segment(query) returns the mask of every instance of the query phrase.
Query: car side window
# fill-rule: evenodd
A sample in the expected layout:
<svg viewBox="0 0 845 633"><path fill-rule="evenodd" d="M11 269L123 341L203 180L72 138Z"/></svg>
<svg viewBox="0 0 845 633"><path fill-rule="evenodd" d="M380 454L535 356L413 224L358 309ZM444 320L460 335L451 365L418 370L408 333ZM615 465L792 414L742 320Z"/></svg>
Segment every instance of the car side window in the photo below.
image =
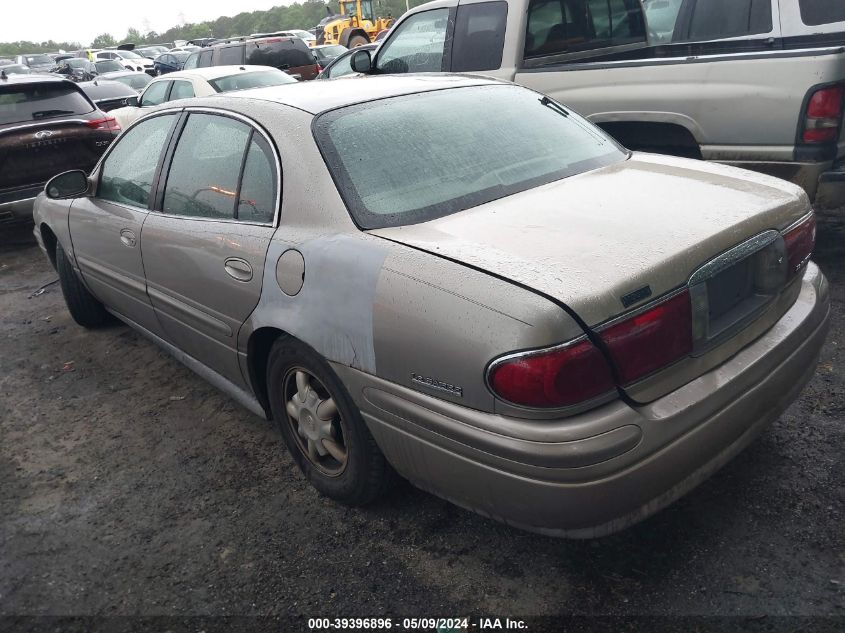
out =
<svg viewBox="0 0 845 633"><path fill-rule="evenodd" d="M639 0L532 0L529 4L524 56L528 58L592 50L629 44L646 42L645 24Z"/></svg>
<svg viewBox="0 0 845 633"><path fill-rule="evenodd" d="M248 222L269 223L273 222L275 207L276 173L272 153L266 141L260 135L253 133L244 164L235 219Z"/></svg>
<svg viewBox="0 0 845 633"><path fill-rule="evenodd" d="M451 72L459 72L484 71L498 69L502 62L508 6L506 1L498 1L458 6L452 55Z"/></svg>
<svg viewBox="0 0 845 633"><path fill-rule="evenodd" d="M147 107L161 104L165 102L168 88L172 82L170 81L159 81L155 82L152 82L145 90L141 97L139 104L142 107Z"/></svg>
<svg viewBox="0 0 845 633"><path fill-rule="evenodd" d="M352 53L341 56L333 65L327 69L326 77L331 78L338 77L350 74L354 72L351 66L351 61Z"/></svg>
<svg viewBox="0 0 845 633"><path fill-rule="evenodd" d="M219 49L219 58L218 65L239 65L244 63L244 48L240 45L225 47Z"/></svg>
<svg viewBox="0 0 845 633"><path fill-rule="evenodd" d="M771 0L696 0L687 14L682 13L672 41L704 41L769 33L773 29Z"/></svg>
<svg viewBox="0 0 845 633"><path fill-rule="evenodd" d="M184 127L174 153L165 188L163 207L165 213L194 217L225 219L234 219L238 187L239 171L252 129L248 125L228 117L208 114L191 113Z"/></svg>
<svg viewBox="0 0 845 633"><path fill-rule="evenodd" d="M379 71L385 73L397 73L440 72L444 70L444 61L446 40L449 24L449 9L443 8L423 12L413 15L397 26L395 31L380 48L376 63Z"/></svg>
<svg viewBox="0 0 845 633"><path fill-rule="evenodd" d="M174 100L194 97L195 95L191 82L182 80L177 80L173 82L173 86L170 93L168 101L172 101Z"/></svg>
<svg viewBox="0 0 845 633"><path fill-rule="evenodd" d="M201 68L205 67L209 67L213 65L212 58L213 50L205 50L200 53L198 59L197 63L197 67Z"/></svg>
<svg viewBox="0 0 845 633"><path fill-rule="evenodd" d="M147 208L157 165L176 117L175 115L162 115L145 120L123 133L117 141L105 160L101 170L100 181L96 197L103 200L140 207Z"/></svg>
<svg viewBox="0 0 845 633"><path fill-rule="evenodd" d="M800 13L802 22L808 26L818 26L840 22L845 22L845 3L828 0L799 0Z"/></svg>
<svg viewBox="0 0 845 633"><path fill-rule="evenodd" d="M188 70L193 69L198 67L199 53L194 52L190 54L188 58L187 58L183 67L184 70Z"/></svg>

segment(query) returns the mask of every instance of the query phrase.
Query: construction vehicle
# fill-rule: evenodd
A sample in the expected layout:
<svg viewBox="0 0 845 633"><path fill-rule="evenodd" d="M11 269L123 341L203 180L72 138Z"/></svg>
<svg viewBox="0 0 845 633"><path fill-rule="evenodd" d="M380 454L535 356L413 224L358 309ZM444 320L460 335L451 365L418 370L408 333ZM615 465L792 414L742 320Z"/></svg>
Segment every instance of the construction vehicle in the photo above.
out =
<svg viewBox="0 0 845 633"><path fill-rule="evenodd" d="M374 41L379 33L390 28L394 20L389 14L387 18L376 17L372 0L341 0L339 4L340 14L333 15L327 6L329 15L320 22L316 29L317 44L338 44L352 48Z"/></svg>

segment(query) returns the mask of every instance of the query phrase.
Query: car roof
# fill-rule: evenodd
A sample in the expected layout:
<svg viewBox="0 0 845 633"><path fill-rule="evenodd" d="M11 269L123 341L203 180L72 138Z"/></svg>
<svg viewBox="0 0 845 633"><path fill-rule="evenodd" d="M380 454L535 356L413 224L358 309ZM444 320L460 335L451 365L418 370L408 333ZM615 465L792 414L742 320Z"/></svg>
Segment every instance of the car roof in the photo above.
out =
<svg viewBox="0 0 845 633"><path fill-rule="evenodd" d="M337 81L330 80L301 82L297 84L249 89L230 94L232 98L243 99L248 98L274 102L290 106L310 113L316 114L339 107L397 96L454 88L488 85L499 85L507 82L487 77L455 74L431 73L433 74L415 74L366 76L349 80Z"/></svg>
<svg viewBox="0 0 845 633"><path fill-rule="evenodd" d="M166 74L155 79L159 80L183 78L194 79L201 79L207 81L229 76L244 72L275 70L275 68L261 65L224 65L222 66L215 66L178 71Z"/></svg>

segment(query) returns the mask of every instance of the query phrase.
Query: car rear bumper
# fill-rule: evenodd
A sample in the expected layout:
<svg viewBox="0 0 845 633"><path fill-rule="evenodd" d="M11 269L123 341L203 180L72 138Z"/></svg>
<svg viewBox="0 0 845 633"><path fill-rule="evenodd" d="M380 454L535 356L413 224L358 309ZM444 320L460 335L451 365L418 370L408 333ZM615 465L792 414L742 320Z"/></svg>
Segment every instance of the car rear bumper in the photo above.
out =
<svg viewBox="0 0 845 633"><path fill-rule="evenodd" d="M489 414L455 405L345 367L336 367L383 452L398 472L418 486L476 512L527 530L557 536L588 538L612 533L644 519L686 493L735 456L792 403L813 374L827 332L830 308L827 281L812 262L805 272L800 295L788 312L767 332L722 365L649 405L631 406L619 400L589 412L560 420L530 421Z"/></svg>

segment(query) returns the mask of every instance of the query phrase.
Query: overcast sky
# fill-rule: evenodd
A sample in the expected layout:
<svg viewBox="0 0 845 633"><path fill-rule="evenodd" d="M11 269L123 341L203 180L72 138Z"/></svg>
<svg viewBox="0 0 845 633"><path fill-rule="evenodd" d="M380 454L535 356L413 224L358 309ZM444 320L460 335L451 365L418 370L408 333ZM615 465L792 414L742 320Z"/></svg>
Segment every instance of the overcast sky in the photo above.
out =
<svg viewBox="0 0 845 633"><path fill-rule="evenodd" d="M291 4L292 0L185 0L153 0L90 2L73 2L66 0L2 0L3 7L0 13L0 42L24 40L39 42L51 39L55 41L77 41L88 45L100 33L109 33L118 39L122 38L131 26L142 32L149 30L161 32L182 22L193 23L215 18L222 15L235 15L241 12L267 9L274 6Z"/></svg>

